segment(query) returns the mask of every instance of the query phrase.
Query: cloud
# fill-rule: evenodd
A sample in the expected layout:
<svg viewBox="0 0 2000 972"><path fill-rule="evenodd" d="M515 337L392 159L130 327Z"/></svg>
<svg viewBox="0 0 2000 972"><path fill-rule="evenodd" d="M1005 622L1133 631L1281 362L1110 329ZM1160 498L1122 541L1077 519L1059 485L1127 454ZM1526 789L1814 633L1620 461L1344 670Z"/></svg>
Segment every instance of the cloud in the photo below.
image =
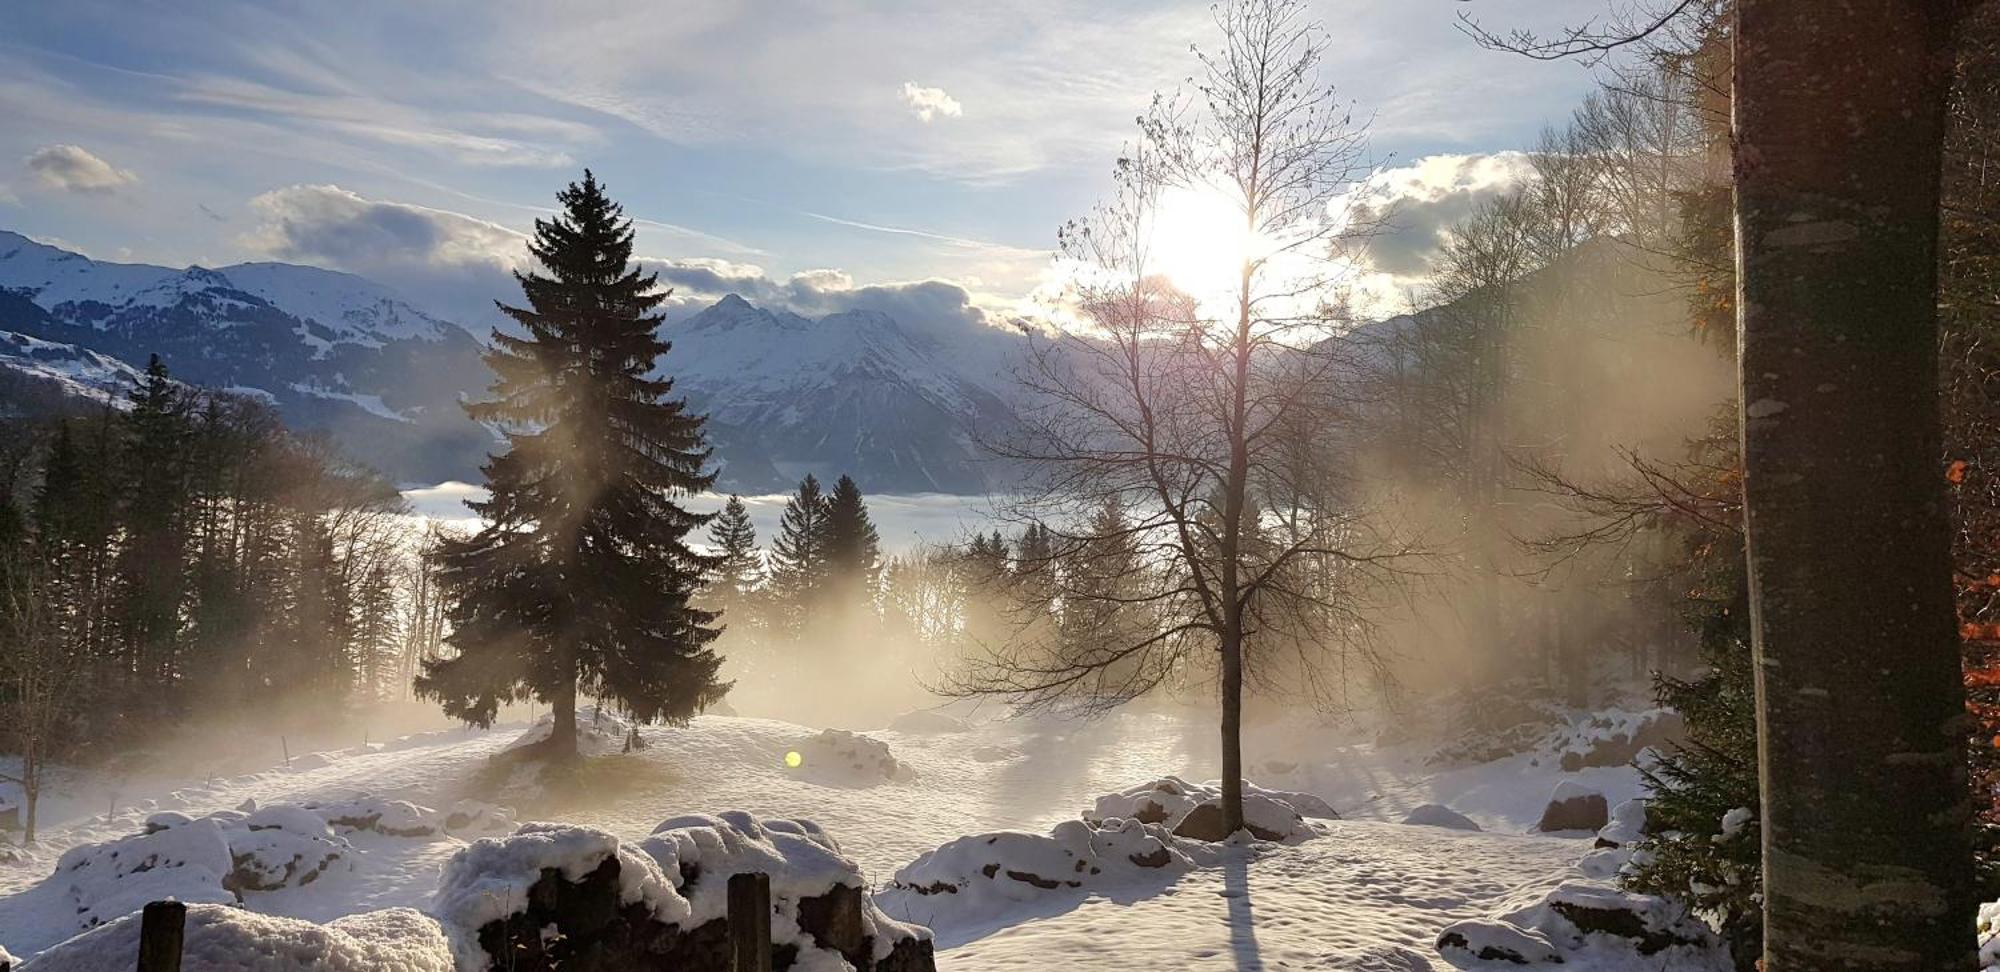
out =
<svg viewBox="0 0 2000 972"><path fill-rule="evenodd" d="M259 223L238 241L252 252L277 260L308 263L363 275L397 290L418 305L478 331L500 319L491 301L517 293L509 272L527 260L526 234L476 217L404 203L373 200L335 185L297 185L260 194L249 202Z"/></svg>
<svg viewBox="0 0 2000 972"><path fill-rule="evenodd" d="M509 274L529 263L524 233L477 217L405 203L374 200L334 185L297 185L264 193L251 200L249 207L260 223L239 241L253 252L274 259L301 262L357 273L393 288L423 308L479 331L502 320L493 307L493 299L518 300L519 290ZM889 315L908 328L942 337L985 327L992 319L965 285L937 279L859 285L844 269L809 268L778 279L756 265L709 257L667 259L640 257L638 262L674 292L665 307L669 321L682 319L732 292L768 309L782 309L810 317L869 309Z"/></svg>
<svg viewBox="0 0 2000 972"><path fill-rule="evenodd" d="M1345 201L1356 224L1370 227L1360 277L1356 283L1357 297L1365 312L1377 314L1399 313L1409 291L1421 287L1453 229L1483 203L1507 193L1533 176L1527 155L1512 151L1481 154L1442 154L1423 157L1403 166L1379 170L1353 190Z"/></svg>
<svg viewBox="0 0 2000 972"><path fill-rule="evenodd" d="M138 181L137 175L114 166L80 146L72 144L55 144L39 148L25 158L24 163L45 187L68 192L99 194L108 194Z"/></svg>
<svg viewBox="0 0 2000 972"><path fill-rule="evenodd" d="M925 124L931 122L935 116L958 117L962 114L962 105L939 87L920 86L913 82L906 82L902 85L901 98Z"/></svg>

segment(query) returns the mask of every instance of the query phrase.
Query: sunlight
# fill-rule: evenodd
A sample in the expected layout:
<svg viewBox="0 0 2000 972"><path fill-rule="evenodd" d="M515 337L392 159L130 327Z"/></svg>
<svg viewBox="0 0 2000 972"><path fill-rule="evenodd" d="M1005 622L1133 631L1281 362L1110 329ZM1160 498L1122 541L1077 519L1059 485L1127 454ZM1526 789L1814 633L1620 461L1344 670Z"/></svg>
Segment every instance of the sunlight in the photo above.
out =
<svg viewBox="0 0 2000 972"><path fill-rule="evenodd" d="M1174 187L1161 193L1151 237L1150 264L1206 306L1231 297L1238 286L1243 260L1268 256L1276 248L1246 226L1240 206L1221 190L1206 187L1194 188Z"/></svg>

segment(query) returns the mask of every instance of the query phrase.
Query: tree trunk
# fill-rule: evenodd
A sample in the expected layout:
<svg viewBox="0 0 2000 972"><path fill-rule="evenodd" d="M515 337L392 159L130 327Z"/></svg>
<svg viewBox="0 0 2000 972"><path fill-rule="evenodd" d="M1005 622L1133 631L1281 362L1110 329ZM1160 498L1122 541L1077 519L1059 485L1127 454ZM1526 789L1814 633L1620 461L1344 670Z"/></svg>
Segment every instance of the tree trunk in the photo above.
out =
<svg viewBox="0 0 2000 972"><path fill-rule="evenodd" d="M1232 639L1226 638L1221 653L1221 700L1222 794L1225 832L1232 834L1244 828L1242 755L1241 738L1243 665L1240 633Z"/></svg>
<svg viewBox="0 0 2000 972"><path fill-rule="evenodd" d="M1941 132L1949 72L1949 3L1911 0L1739 0L1735 100L1743 449L1760 746L1767 972L1974 969L1974 910L1961 718L1964 714L1952 598L1936 379L1936 249Z"/></svg>
<svg viewBox="0 0 2000 972"><path fill-rule="evenodd" d="M576 725L577 707L576 682L572 676L563 680L554 690L548 700L551 705L552 727L548 742L550 757L556 760L574 760L580 758Z"/></svg>

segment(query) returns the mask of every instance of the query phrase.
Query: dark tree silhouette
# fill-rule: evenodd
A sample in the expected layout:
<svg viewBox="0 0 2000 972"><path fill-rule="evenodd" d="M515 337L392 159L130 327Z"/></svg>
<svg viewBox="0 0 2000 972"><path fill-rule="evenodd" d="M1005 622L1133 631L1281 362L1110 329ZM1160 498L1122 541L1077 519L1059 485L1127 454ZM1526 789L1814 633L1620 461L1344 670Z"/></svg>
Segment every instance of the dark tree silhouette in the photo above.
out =
<svg viewBox="0 0 2000 972"><path fill-rule="evenodd" d="M516 274L529 307L501 307L525 329L525 337L496 331L486 361L496 375L492 400L467 406L472 417L505 429L509 449L484 466L491 499L470 504L487 522L477 535L440 544L441 583L451 602L453 657L425 663L417 693L440 701L449 715L490 725L501 703L533 696L551 705L550 755L574 758L578 688L620 706L641 722L686 720L723 696L712 615L689 601L716 562L687 545L687 535L710 518L687 511L676 500L713 484L699 416L688 414L683 400L670 399L671 380L649 377L670 346L655 334L663 291L631 265L632 224L589 172L558 195L562 213L537 223L530 251L547 273Z"/></svg>

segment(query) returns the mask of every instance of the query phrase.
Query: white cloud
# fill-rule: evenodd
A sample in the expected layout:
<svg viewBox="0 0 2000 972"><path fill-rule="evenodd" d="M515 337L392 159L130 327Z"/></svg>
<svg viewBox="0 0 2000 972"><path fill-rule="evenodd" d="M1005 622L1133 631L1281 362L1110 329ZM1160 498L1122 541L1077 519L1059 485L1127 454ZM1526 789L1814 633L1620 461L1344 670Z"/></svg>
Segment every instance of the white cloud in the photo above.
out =
<svg viewBox="0 0 2000 972"><path fill-rule="evenodd" d="M923 122L930 123L935 116L958 117L962 115L962 105L940 87L921 86L907 81L902 85L901 98Z"/></svg>
<svg viewBox="0 0 2000 972"><path fill-rule="evenodd" d="M1355 287L1357 301L1364 313L1379 316L1406 311L1410 292L1421 289L1452 228L1471 215L1480 204L1501 196L1533 176L1527 155L1512 151L1480 154L1440 154L1419 158L1405 165L1377 171L1350 193L1345 202L1357 224L1371 226Z"/></svg>
<svg viewBox="0 0 2000 972"><path fill-rule="evenodd" d="M68 192L106 194L139 181L132 172L114 166L80 146L72 144L54 144L37 149L25 158L24 163L45 187Z"/></svg>
<svg viewBox="0 0 2000 972"><path fill-rule="evenodd" d="M519 290L509 273L528 264L525 233L469 215L404 203L375 200L334 185L298 185L263 193L249 202L259 224L238 241L250 251L269 258L306 263L357 273L390 287L448 319L478 329L500 322L493 300L518 301ZM884 312L909 328L951 330L982 328L993 321L980 298L959 282L937 279L859 285L848 272L835 268L806 269L778 279L757 265L709 257L665 259L642 257L638 261L674 292L667 305L669 320L682 318L733 292L768 309L785 309L810 317L861 309Z"/></svg>

